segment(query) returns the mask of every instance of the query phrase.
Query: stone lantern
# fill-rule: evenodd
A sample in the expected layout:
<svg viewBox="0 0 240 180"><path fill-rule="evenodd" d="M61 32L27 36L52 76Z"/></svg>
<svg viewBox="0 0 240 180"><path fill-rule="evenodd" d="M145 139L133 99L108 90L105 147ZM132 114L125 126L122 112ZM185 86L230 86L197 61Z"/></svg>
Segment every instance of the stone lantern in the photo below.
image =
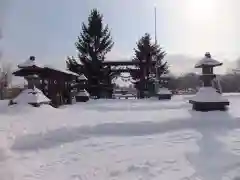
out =
<svg viewBox="0 0 240 180"><path fill-rule="evenodd" d="M162 74L159 79L159 82L158 82L160 86L156 91L157 91L157 95L159 100L167 99L171 99L172 93L168 88L168 83L170 79L170 76L167 74Z"/></svg>
<svg viewBox="0 0 240 180"><path fill-rule="evenodd" d="M78 77L78 81L79 81L77 85L77 90L78 88L77 92L79 92L75 95L77 96L75 97L77 102L86 102L88 101L90 97L89 93L85 90L85 86L86 86L87 79L84 75L83 73L82 75Z"/></svg>
<svg viewBox="0 0 240 180"><path fill-rule="evenodd" d="M195 66L195 68L200 68L202 69L202 73L201 77L200 77L203 83L203 87L201 87L197 93L189 102L193 105L193 109L197 111L206 111L221 110L225 110L227 105L229 105L229 101L227 99L223 98L221 94L217 92L217 88L216 90L212 85L213 81L214 80L216 76L213 72L213 68L222 65L222 63L215 60L211 57L210 53L207 52L204 58L198 62Z"/></svg>
<svg viewBox="0 0 240 180"><path fill-rule="evenodd" d="M41 67L36 64L35 58L34 56L30 56L30 58L25 61L25 62L18 65L18 67L19 69L13 73L16 76L23 77L27 80L28 84L28 85L27 89L25 89L15 98L10 100L9 105L18 104L29 104L35 107L38 107L43 104L50 104L51 100L46 97L41 90L35 87L38 86L40 81L39 80L39 74L41 70Z"/></svg>

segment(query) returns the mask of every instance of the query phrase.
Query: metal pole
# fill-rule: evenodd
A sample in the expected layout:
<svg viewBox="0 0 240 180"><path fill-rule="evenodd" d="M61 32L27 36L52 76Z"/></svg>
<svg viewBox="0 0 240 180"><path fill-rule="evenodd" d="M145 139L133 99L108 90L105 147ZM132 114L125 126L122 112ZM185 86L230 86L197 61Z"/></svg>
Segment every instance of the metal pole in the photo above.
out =
<svg viewBox="0 0 240 180"><path fill-rule="evenodd" d="M154 19L155 23L154 21L155 29L155 45L157 45L157 13L156 4L154 7ZM155 90L157 94L159 87L159 83L158 70L157 59L155 56L156 60L155 58L156 64L155 63L156 73L156 84L155 85L156 89Z"/></svg>
<svg viewBox="0 0 240 180"><path fill-rule="evenodd" d="M156 11L157 13L156 7L155 5L154 9L154 13L155 23L155 44L157 44L157 15Z"/></svg>

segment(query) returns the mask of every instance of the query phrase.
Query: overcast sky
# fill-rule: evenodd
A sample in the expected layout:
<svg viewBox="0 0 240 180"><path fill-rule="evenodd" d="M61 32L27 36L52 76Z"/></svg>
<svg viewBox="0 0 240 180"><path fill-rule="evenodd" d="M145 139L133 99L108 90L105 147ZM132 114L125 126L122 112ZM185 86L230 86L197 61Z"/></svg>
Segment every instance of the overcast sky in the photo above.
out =
<svg viewBox="0 0 240 180"><path fill-rule="evenodd" d="M160 44L168 54L166 58L171 64L171 71L179 73L185 72L191 69L197 59L204 55L205 51L210 51L215 58L225 63L222 71L240 56L240 4L239 0L0 0L0 23L3 33L3 38L0 42L1 47L4 54L2 59L17 63L23 61L31 55L35 55L38 61L45 64L54 64L57 66L64 66L66 56L76 55L76 50L74 44L81 29L81 23L87 20L89 13L92 8L98 8L104 16L104 23L108 24L111 30L115 45L112 51L107 58L111 60L117 60L130 59L137 40L146 32L151 33L154 40L154 4L157 8L157 39Z"/></svg>

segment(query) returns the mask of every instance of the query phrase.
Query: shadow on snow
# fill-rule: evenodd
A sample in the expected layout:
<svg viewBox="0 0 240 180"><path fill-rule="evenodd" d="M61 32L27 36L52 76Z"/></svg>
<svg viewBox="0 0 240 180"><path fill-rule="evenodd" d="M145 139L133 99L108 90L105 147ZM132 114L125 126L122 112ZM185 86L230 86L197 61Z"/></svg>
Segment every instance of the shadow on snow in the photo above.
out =
<svg viewBox="0 0 240 180"><path fill-rule="evenodd" d="M109 123L105 123L93 126L83 126L79 127L63 128L46 132L46 133L35 134L31 134L19 137L17 137L12 147L13 150L24 150L28 151L39 149L46 149L54 147L63 144L86 139L86 138L106 136L142 136L154 134L159 134L168 132L181 130L188 129L195 129L200 132L205 129L208 131L214 131L214 129L232 129L240 127L240 121L237 119L233 119L225 112L219 112L217 117L214 114L194 112L190 111L192 114L192 118L185 119L171 120L164 122L149 122ZM161 118L159 116L159 121Z"/></svg>

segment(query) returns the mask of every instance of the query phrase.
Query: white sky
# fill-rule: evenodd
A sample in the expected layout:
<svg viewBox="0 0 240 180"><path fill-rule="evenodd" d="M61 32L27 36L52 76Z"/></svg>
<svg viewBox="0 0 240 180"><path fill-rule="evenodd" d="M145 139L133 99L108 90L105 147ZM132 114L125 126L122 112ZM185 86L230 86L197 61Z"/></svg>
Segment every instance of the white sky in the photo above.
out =
<svg viewBox="0 0 240 180"><path fill-rule="evenodd" d="M23 61L31 55L35 55L38 61L42 63L51 64L58 66L65 66L65 60L66 56L76 54L74 43L80 31L81 23L87 20L89 12L92 8L97 8L104 14L104 22L108 24L111 29L115 45L111 53L108 54L108 59L112 60L129 59L133 56L133 49L136 45L136 42L144 33L149 32L154 39L154 3L157 8L157 40L168 54L166 58L169 62L171 66L171 71L178 74L188 71L194 67L194 63L208 51L218 60L224 62L224 66L217 72L224 72L240 55L240 0L129 0L113 0L109 1L105 0L43 0L39 1L35 0L0 0L0 26L3 30L3 39L0 44L4 53L4 60L14 62L15 64Z"/></svg>

